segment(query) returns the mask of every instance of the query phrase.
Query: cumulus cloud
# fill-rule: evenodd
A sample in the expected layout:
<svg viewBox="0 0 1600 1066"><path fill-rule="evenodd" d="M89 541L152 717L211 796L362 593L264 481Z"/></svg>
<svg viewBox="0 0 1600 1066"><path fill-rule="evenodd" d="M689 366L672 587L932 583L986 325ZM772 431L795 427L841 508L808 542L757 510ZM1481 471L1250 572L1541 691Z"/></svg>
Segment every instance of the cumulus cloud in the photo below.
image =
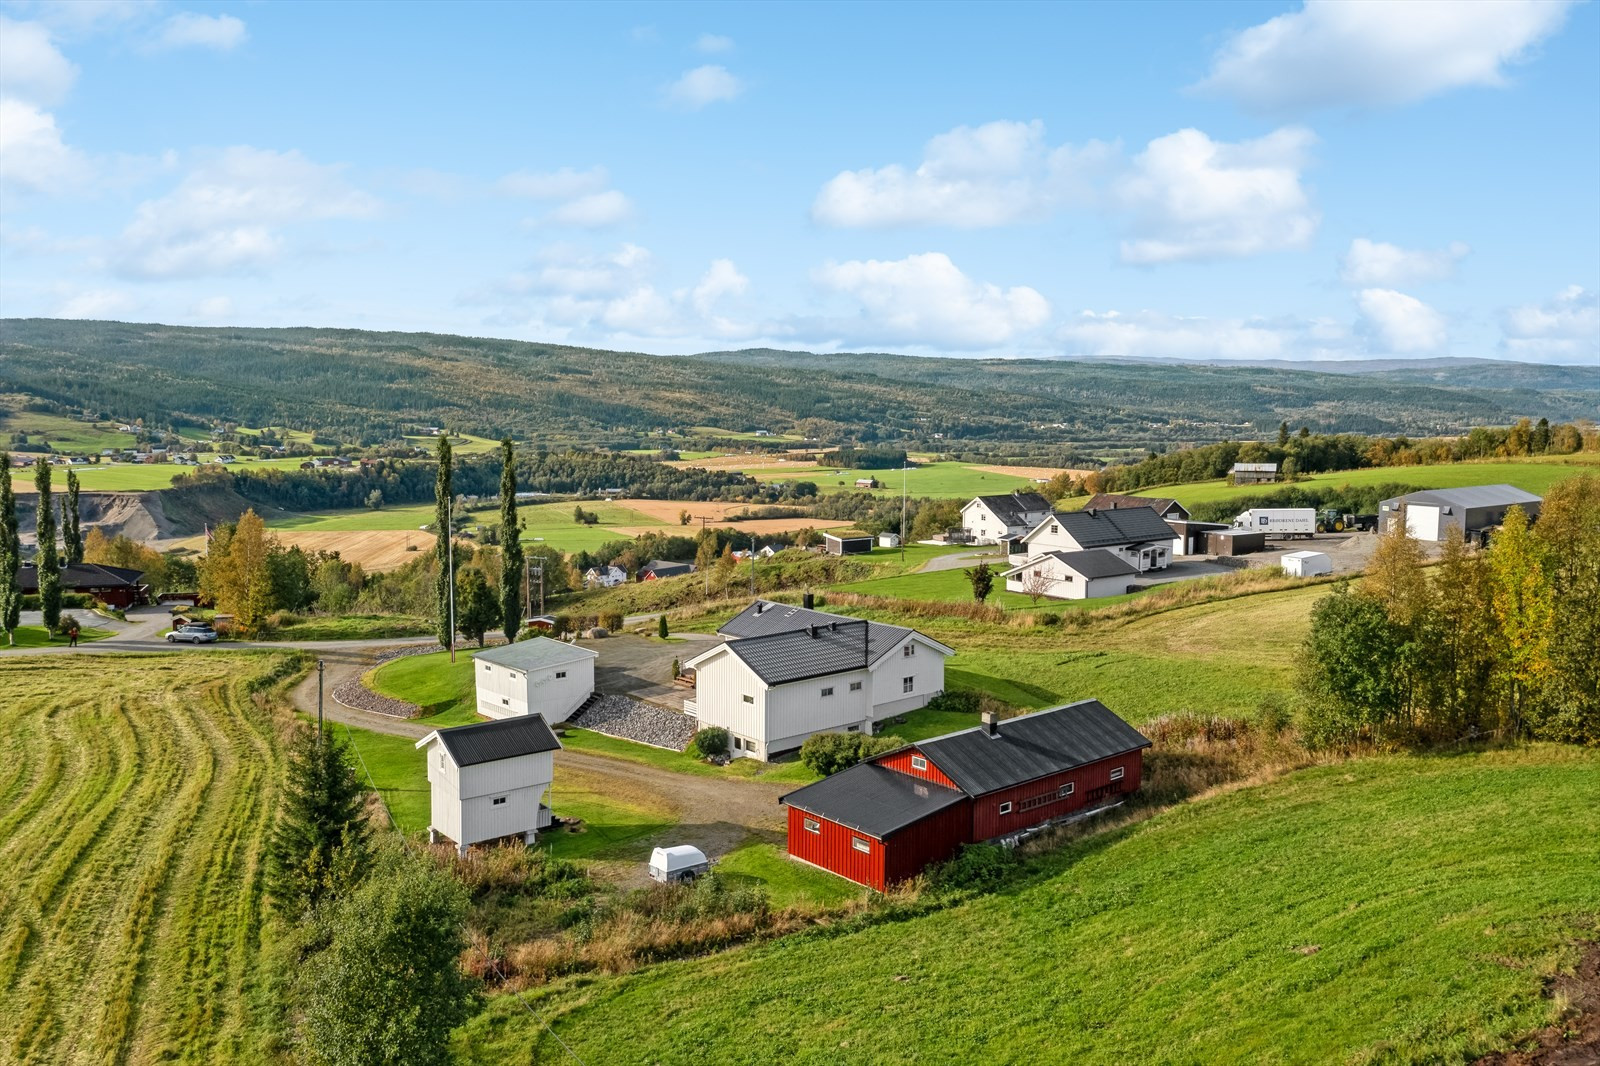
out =
<svg viewBox="0 0 1600 1066"><path fill-rule="evenodd" d="M1295 113L1321 108L1388 106L1404 104L1459 87L1505 85L1504 67L1526 59L1533 47L1562 26L1571 3L1566 0L1406 0L1307 0L1302 10L1275 17L1234 36L1216 53L1210 73L1196 88L1228 96L1247 108L1268 113Z"/></svg>
<svg viewBox="0 0 1600 1066"><path fill-rule="evenodd" d="M81 153L65 144L53 115L24 100L0 97L0 186L16 191L55 192L80 184L89 177L89 164Z"/></svg>
<svg viewBox="0 0 1600 1066"><path fill-rule="evenodd" d="M190 172L169 195L142 203L119 239L111 266L121 275L139 278L198 276L254 271L271 264L286 252L286 229L302 222L369 217L377 211L377 200L346 182L342 167L314 163L296 151L278 152L242 146L225 150Z"/></svg>
<svg viewBox="0 0 1600 1066"><path fill-rule="evenodd" d="M627 196L615 189L582 196L561 205L549 213L543 220L549 224L586 228L600 228L616 224L632 216L633 205Z"/></svg>
<svg viewBox="0 0 1600 1066"><path fill-rule="evenodd" d="M1391 289L1369 288L1359 292L1356 299L1366 327L1375 339L1379 350L1399 354L1411 354L1435 352L1443 348L1449 339L1445 317L1430 306L1411 296Z"/></svg>
<svg viewBox="0 0 1600 1066"><path fill-rule="evenodd" d="M734 41L726 36L711 34L702 34L696 41L695 46L698 51L709 54L721 53L731 50L734 46Z"/></svg>
<svg viewBox="0 0 1600 1066"><path fill-rule="evenodd" d="M137 306L135 301L130 294L115 290L97 289L78 292L67 297L55 310L54 317L70 319L114 319L127 314Z"/></svg>
<svg viewBox="0 0 1600 1066"><path fill-rule="evenodd" d="M506 175L497 182L496 189L506 195L538 199L567 199L606 189L610 177L604 167L596 166L581 171L568 167L546 172L518 171Z"/></svg>
<svg viewBox="0 0 1600 1066"><path fill-rule="evenodd" d="M190 310L190 318L208 322L218 322L232 319L235 310L233 300L226 296L214 296L198 301Z"/></svg>
<svg viewBox="0 0 1600 1066"><path fill-rule="evenodd" d="M1452 277L1457 263L1469 253L1468 245L1456 241L1443 250L1411 250L1387 243L1355 238L1342 261L1341 278L1347 284L1358 286L1393 286L1442 280Z"/></svg>
<svg viewBox="0 0 1600 1066"><path fill-rule="evenodd" d="M1116 155L1116 147L1093 140L1079 149L1068 144L1051 149L1046 143L1043 123L1002 120L975 127L961 126L932 138L925 147L922 162L912 170L897 164L840 173L824 185L812 206L812 217L822 224L849 227L882 227L912 225L946 225L968 228L998 226L1043 217L1068 200L1088 198L1088 180L1109 165Z"/></svg>
<svg viewBox="0 0 1600 1066"><path fill-rule="evenodd" d="M1070 354L1090 356L1149 357L1216 360L1257 360L1308 357L1308 342L1323 344L1343 339L1343 330L1329 323L1309 324L1259 319L1213 318L1202 316L1176 316L1148 310L1129 313L1085 310L1064 324L1056 335ZM1320 331L1320 339L1311 335Z"/></svg>
<svg viewBox="0 0 1600 1066"><path fill-rule="evenodd" d="M713 103L733 100L743 92L744 82L721 65L704 65L686 72L663 91L669 104L685 109L696 110Z"/></svg>
<svg viewBox="0 0 1600 1066"><path fill-rule="evenodd" d="M76 80L78 69L55 46L48 28L37 22L19 22L0 15L0 94L45 106L60 103Z"/></svg>
<svg viewBox="0 0 1600 1066"><path fill-rule="evenodd" d="M1600 364L1600 296L1575 285L1563 290L1547 303L1523 305L1507 309L1502 316L1503 348L1514 358L1547 362L1564 362Z"/></svg>
<svg viewBox="0 0 1600 1066"><path fill-rule="evenodd" d="M812 273L814 282L824 290L846 297L860 307L855 316L822 325L824 329L855 341L918 344L957 349L983 349L1003 345L1042 326L1050 317L1049 303L1036 290L1021 285L1007 289L970 279L943 253L923 253L892 261L867 260L825 264Z"/></svg>
<svg viewBox="0 0 1600 1066"><path fill-rule="evenodd" d="M192 12L183 12L172 16L163 23L153 43L154 47L165 49L192 47L210 48L220 51L229 51L241 44L247 37L246 25L242 20L230 15L209 16Z"/></svg>
<svg viewBox="0 0 1600 1066"><path fill-rule="evenodd" d="M748 289L749 281L729 258L713 260L708 270L692 290L691 301L696 311L703 315L710 315L715 305L725 297L744 295Z"/></svg>
<svg viewBox="0 0 1600 1066"><path fill-rule="evenodd" d="M1311 131L1286 127L1258 139L1233 143L1217 142L1197 129L1187 129L1153 140L1116 183L1113 197L1130 216L1131 236L1120 244L1123 262L1142 264L1245 256L1306 246L1321 221L1301 183L1301 173L1315 139Z"/></svg>

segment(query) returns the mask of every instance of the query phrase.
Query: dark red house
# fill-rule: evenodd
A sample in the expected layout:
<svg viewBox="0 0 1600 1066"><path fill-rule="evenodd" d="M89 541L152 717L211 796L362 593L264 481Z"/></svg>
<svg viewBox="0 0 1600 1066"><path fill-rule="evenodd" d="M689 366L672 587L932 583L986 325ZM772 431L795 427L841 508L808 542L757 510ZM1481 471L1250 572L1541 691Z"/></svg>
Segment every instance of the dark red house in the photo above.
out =
<svg viewBox="0 0 1600 1066"><path fill-rule="evenodd" d="M841 772L779 799L788 806L788 844L790 855L880 891L954 855L961 845L1003 838L1141 787L1143 750L1152 742L1095 699L1001 721L989 714L978 727L917 742Z"/></svg>
<svg viewBox="0 0 1600 1066"><path fill-rule="evenodd" d="M128 568L88 563L61 565L61 591L88 594L101 603L121 609L148 603L149 588L142 580L142 572ZM37 572L33 563L21 565L17 572L17 579L22 592L27 595L36 594L38 590Z"/></svg>

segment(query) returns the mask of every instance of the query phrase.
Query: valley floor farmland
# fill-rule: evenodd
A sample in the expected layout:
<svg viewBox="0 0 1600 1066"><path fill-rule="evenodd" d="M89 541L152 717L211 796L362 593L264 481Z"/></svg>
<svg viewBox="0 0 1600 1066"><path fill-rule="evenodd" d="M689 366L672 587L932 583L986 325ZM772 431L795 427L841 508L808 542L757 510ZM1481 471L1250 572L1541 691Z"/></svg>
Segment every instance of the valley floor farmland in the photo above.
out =
<svg viewBox="0 0 1600 1066"><path fill-rule="evenodd" d="M0 729L10 753L0 770L0 1061L39 1064L262 1061L269 1024L264 1016L262 862L275 805L280 720L254 702L253 689L288 661L284 656L218 654L202 656L0 658Z"/></svg>
<svg viewBox="0 0 1600 1066"><path fill-rule="evenodd" d="M561 1051L539 1025L545 1020L584 1062L985 1062L1465 1062L1552 1022L1557 1007L1541 994L1545 979L1578 959L1580 941L1600 935L1600 753L1541 745L1513 751L1431 757L1383 757L1325 766L1175 808L1139 824L1090 838L1042 859L1032 878L946 911L851 932L820 932L614 978L556 983L519 1001L503 996L460 1034L474 1061L555 1060Z"/></svg>

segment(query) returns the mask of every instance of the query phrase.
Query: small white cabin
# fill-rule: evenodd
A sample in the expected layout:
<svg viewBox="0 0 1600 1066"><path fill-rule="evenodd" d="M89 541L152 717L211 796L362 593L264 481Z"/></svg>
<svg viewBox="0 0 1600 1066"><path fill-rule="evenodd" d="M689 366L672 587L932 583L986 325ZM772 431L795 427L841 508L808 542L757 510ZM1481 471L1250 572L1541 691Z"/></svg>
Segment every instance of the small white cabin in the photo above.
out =
<svg viewBox="0 0 1600 1066"><path fill-rule="evenodd" d="M1287 553L1281 557L1280 564L1287 575L1299 577L1311 577L1332 574L1333 568L1329 557L1326 553L1311 551L1298 551Z"/></svg>
<svg viewBox="0 0 1600 1066"><path fill-rule="evenodd" d="M548 637L536 637L515 643L487 649L474 656L474 672L478 714L493 719L540 714L550 723L564 722L588 700L594 690L594 664L597 652Z"/></svg>
<svg viewBox="0 0 1600 1066"><path fill-rule="evenodd" d="M433 731L414 745L425 750L431 797L430 843L444 838L453 841L462 856L471 845L518 835L531 846L539 829L549 827L552 815L543 800L553 780L553 753L563 747L543 718L536 714Z"/></svg>

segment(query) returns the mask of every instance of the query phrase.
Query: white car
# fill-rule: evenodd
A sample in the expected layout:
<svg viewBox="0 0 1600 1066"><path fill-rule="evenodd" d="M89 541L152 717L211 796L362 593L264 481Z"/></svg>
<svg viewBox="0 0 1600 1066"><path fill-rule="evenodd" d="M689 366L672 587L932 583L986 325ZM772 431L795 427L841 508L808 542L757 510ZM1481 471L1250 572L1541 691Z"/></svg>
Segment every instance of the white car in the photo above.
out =
<svg viewBox="0 0 1600 1066"><path fill-rule="evenodd" d="M219 638L217 633L211 626L192 624L186 624L167 633L164 638L171 643L185 642L196 644L216 642Z"/></svg>

